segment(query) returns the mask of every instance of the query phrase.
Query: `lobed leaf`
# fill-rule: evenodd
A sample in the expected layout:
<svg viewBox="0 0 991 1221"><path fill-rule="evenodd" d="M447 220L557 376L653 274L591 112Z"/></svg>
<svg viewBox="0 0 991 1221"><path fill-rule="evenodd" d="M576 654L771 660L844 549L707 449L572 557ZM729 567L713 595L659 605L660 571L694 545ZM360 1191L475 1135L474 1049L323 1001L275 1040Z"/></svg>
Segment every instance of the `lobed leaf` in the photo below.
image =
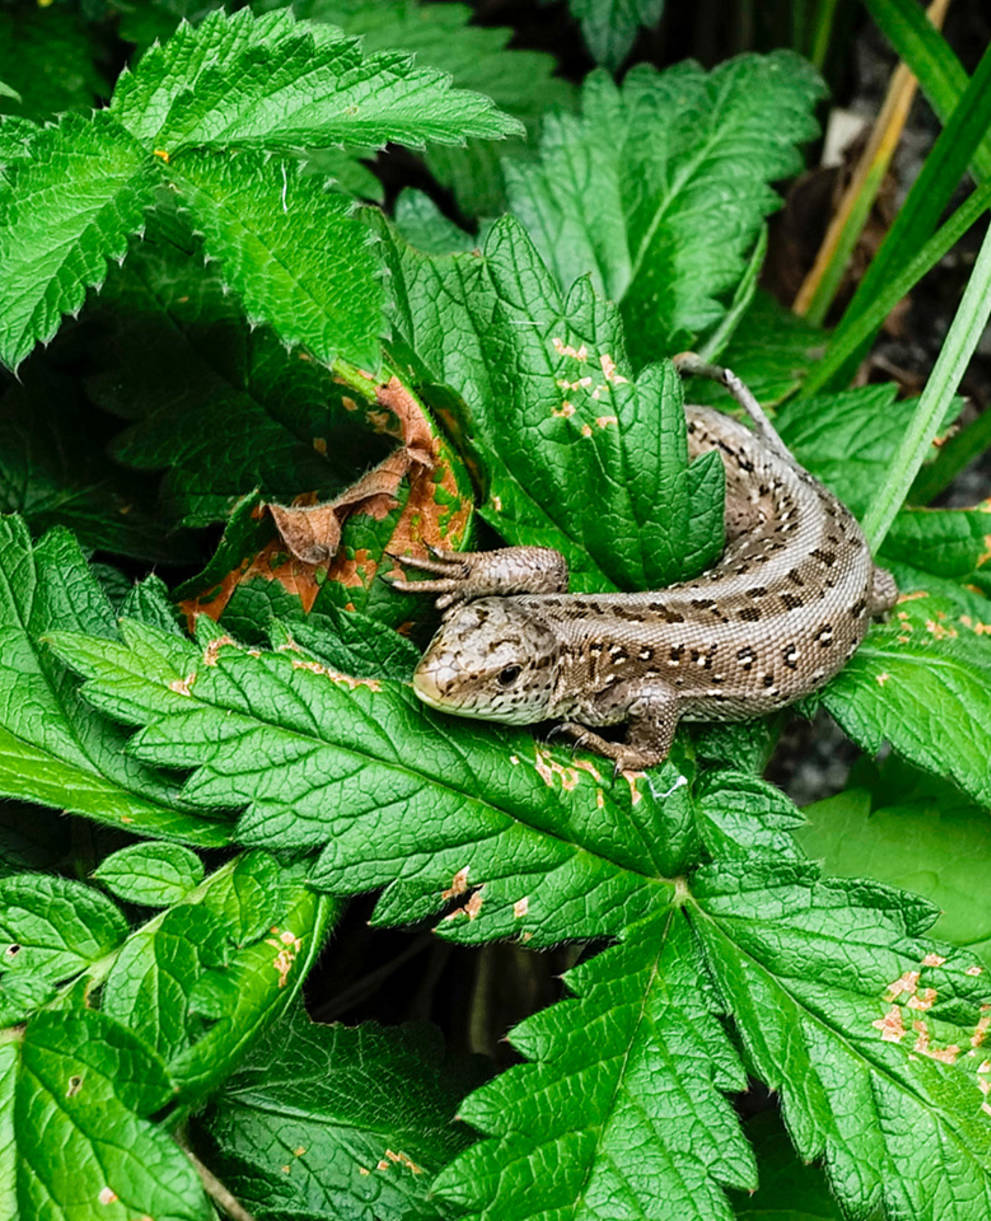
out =
<svg viewBox="0 0 991 1221"><path fill-rule="evenodd" d="M510 542L543 544L561 549L572 569L572 589L656 588L703 569L722 549L722 465L705 458L688 468L685 419L678 379L671 366L649 366L633 381L625 361L622 330L616 310L594 294L587 280L578 281L564 299L519 224L507 218L492 226L482 255L423 256L387 234L397 329L428 370L431 382L445 382L464 402L462 426L489 472L487 517Z"/></svg>
<svg viewBox="0 0 991 1221"><path fill-rule="evenodd" d="M78 813L124 829L215 847L228 842L227 828L210 817L202 817L181 800L177 785L125 755L120 729L96 716L80 700L77 683L42 642L46 634L56 628L73 628L108 640L116 634L116 621L108 600L85 563L77 544L63 529L54 530L35 546L17 517L0 517L0 790L2 794Z"/></svg>
<svg viewBox="0 0 991 1221"><path fill-rule="evenodd" d="M161 1061L123 1026L104 1015L82 1007L72 1012L45 1012L34 1017L24 1031L0 1043L0 1117L0 1185L0 1200L20 1216L55 1221L110 1221L144 1215L184 1221L208 1221L214 1215L189 1159L164 1129L146 1118L170 1102L172 1087Z"/></svg>
<svg viewBox="0 0 991 1221"><path fill-rule="evenodd" d="M172 155L183 149L233 147L280 150L341 144L362 149L379 147L390 141L415 147L431 142L459 144L469 137L492 139L520 133L521 125L480 94L451 88L450 77L431 69L415 67L410 55L395 51L364 57L357 39L346 38L336 28L297 20L285 9L257 16L246 8L236 13L212 12L195 28L183 22L165 43L151 48L134 69L119 78L110 109L141 142L153 141Z"/></svg>
<svg viewBox="0 0 991 1221"><path fill-rule="evenodd" d="M846 731L864 750L876 755L886 740L903 757L923 769L954 780L966 792L986 805L991 799L991 774L987 765L991 750L991 713L986 696L991 676L991 644L983 634L984 624L960 613L960 608L947 598L921 589L905 593L889 623L875 625L850 662L827 686L822 695L824 705Z"/></svg>
<svg viewBox="0 0 991 1221"><path fill-rule="evenodd" d="M60 654L88 676L86 697L106 713L144 727L132 741L131 752L171 768L194 769L183 790L187 800L204 809L219 805L244 807L237 834L242 842L276 849L324 846L311 874L313 884L338 895L385 886L374 915L378 923L424 919L453 899L465 905L441 926L444 936L467 942L512 934L540 946L566 937L616 932L669 890L668 876L691 849L695 815L676 755L647 782L635 777L610 789L595 762L563 760L523 731L460 725L454 735L449 718L427 712L407 688L385 680L359 680L338 674L292 649L245 652L224 636L194 644L145 626L127 623L125 646L63 633L56 642Z"/></svg>
<svg viewBox="0 0 991 1221"><path fill-rule="evenodd" d="M451 1122L467 1080L442 1058L442 1048L427 1029L409 1026L383 1029L369 1023L353 1028L312 1024L296 1009L274 1028L241 1069L224 1086L196 1127L197 1138L209 1149L211 1163L243 1205L257 1212L299 1216L341 1216L344 1210L355 1221L370 1221L383 1216L407 1216L409 1208L426 1205L431 1175L469 1142L464 1128Z"/></svg>
<svg viewBox="0 0 991 1221"><path fill-rule="evenodd" d="M195 217L208 256L221 261L223 282L236 291L249 322L271 322L286 345L304 344L319 361L329 364L339 357L374 371L379 368L383 293L365 227L353 213L353 203L302 173L298 164L244 151L238 154L201 152L189 153L171 162L168 175Z"/></svg>
<svg viewBox="0 0 991 1221"><path fill-rule="evenodd" d="M747 55L724 63L709 74L690 61L659 72L646 65L636 65L618 87L603 73L593 73L584 84L582 117L550 116L544 123L538 164L505 164L511 210L523 221L561 286L589 273L599 293L620 303L635 367L690 346L719 323L727 309L725 298L736 287L764 217L780 204L769 184L799 169L796 146L816 134L811 109L821 95L822 83L805 61L783 50L766 57Z"/></svg>
<svg viewBox="0 0 991 1221"><path fill-rule="evenodd" d="M862 880L817 880L810 867L763 865L750 861L702 869L693 881L690 916L726 1011L732 1014L751 1070L781 1095L783 1117L799 1156L806 1161L824 1155L829 1183L845 1211L856 1216L912 1217L924 1221L965 1221L991 1208L991 1182L987 1162L989 1111L984 1102L990 1064L982 1047L989 1025L983 1015L989 994L984 968L969 955L921 937L938 913L927 901Z"/></svg>
<svg viewBox="0 0 991 1221"><path fill-rule="evenodd" d="M459 1109L463 1118L491 1136L466 1152L437 1178L434 1189L458 1207L458 1216L516 1221L557 1216L727 1221L734 1215L721 1187L754 1190L757 1170L724 1092L742 1090L746 1082L735 1050L720 1026L692 937L680 911L657 914L625 930L622 942L566 975L576 996L530 1017L512 1032L512 1043L533 1063L511 1068L475 1092Z"/></svg>
<svg viewBox="0 0 991 1221"><path fill-rule="evenodd" d="M5 268L0 297L0 360L14 369L38 341L50 341L64 314L79 312L87 289L103 283L109 258L123 259L129 235L142 230L150 180L142 148L108 111L99 111L87 120L69 113L55 126L38 129L31 140L29 156L12 161L7 170L7 183L0 183L0 264Z"/></svg>

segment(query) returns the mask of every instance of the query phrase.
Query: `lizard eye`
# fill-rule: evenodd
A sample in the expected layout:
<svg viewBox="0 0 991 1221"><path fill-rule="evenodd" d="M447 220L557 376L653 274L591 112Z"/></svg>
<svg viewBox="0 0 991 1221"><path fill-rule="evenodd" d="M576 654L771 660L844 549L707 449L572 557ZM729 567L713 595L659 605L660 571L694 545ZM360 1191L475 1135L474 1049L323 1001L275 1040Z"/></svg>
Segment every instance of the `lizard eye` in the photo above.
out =
<svg viewBox="0 0 991 1221"><path fill-rule="evenodd" d="M502 687L508 687L512 685L520 675L522 667L519 665L511 665L506 667L499 673L497 681Z"/></svg>

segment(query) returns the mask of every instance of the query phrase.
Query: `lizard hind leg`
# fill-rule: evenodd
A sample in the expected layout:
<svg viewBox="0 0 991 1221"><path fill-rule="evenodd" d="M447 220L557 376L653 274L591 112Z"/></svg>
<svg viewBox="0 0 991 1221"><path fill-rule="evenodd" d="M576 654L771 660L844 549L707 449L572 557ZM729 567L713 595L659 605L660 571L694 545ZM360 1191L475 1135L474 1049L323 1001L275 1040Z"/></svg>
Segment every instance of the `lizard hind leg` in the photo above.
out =
<svg viewBox="0 0 991 1221"><path fill-rule="evenodd" d="M893 576L888 570L875 566L873 573L872 587L869 602L871 615L875 617L880 616L891 610L898 600L899 592Z"/></svg>

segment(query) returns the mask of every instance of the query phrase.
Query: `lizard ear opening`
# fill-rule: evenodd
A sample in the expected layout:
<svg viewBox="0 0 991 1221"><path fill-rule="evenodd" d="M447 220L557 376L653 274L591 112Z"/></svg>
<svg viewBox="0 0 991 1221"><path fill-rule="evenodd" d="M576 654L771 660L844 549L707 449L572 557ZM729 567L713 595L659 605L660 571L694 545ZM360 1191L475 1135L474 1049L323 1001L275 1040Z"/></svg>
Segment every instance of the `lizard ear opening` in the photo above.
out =
<svg viewBox="0 0 991 1221"><path fill-rule="evenodd" d="M498 681L500 686L508 688L513 685L522 671L521 665L511 665L504 668L498 675Z"/></svg>

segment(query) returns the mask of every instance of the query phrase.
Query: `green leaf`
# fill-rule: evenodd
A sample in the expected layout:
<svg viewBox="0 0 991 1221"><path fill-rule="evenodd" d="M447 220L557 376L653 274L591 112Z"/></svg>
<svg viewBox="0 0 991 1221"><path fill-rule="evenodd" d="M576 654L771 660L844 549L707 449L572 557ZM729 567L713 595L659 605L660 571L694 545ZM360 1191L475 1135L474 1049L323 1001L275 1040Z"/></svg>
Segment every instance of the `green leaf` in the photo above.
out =
<svg viewBox="0 0 991 1221"><path fill-rule="evenodd" d="M778 860L798 859L801 854L796 848L793 833L803 822L802 816L789 798L774 786L756 777L728 769L722 769L701 775L697 793L700 838L709 855L715 859L745 860L760 857Z"/></svg>
<svg viewBox="0 0 991 1221"><path fill-rule="evenodd" d="M337 895L386 886L375 912L376 923L424 919L460 895L473 901L440 927L444 936L467 943L511 934L541 946L566 938L615 933L670 891L669 877L690 850L695 821L689 786L680 778L689 765L678 749L662 769L610 787L596 763L551 751L523 731L461 723L453 734L450 719L425 711L407 686L340 675L292 651L254 655L220 639L199 647L147 627L127 623L127 645L77 636L59 635L58 652L89 677L87 698L116 717L146 726L132 741L130 751L171 768L195 768L184 788L186 798L201 807L244 806L238 833L242 843L297 849L326 844L312 872L313 883Z"/></svg>
<svg viewBox="0 0 991 1221"><path fill-rule="evenodd" d="M654 26L660 21L664 6L664 0L568 0L572 16L580 22L584 41L596 62L614 71L618 69L631 49L640 26Z"/></svg>
<svg viewBox="0 0 991 1221"><path fill-rule="evenodd" d="M0 78L5 84L3 96L15 99L16 105L0 101L0 107L34 119L47 119L66 110L83 110L92 106L96 96L107 92L106 82L95 66L98 53L91 30L74 11L62 6L24 5L13 11L0 9Z"/></svg>
<svg viewBox="0 0 991 1221"><path fill-rule="evenodd" d="M441 1044L429 1030L411 1027L385 1029L369 1024L353 1028L312 1024L297 1010L275 1027L236 1076L227 1082L195 1129L214 1167L242 1204L260 1215L347 1217L352 1221L405 1216L409 1208L426 1202L431 1175L468 1144L466 1130L451 1122L466 1082L443 1061Z"/></svg>
<svg viewBox="0 0 991 1221"><path fill-rule="evenodd" d="M991 777L987 762L991 754L991 713L986 696L991 680L991 642L982 634L983 624L962 621L959 608L947 598L920 590L901 602L889 623L875 625L851 661L823 690L823 704L845 730L864 750L876 755L886 740L903 757L923 769L954 780L965 792L985 804L991 802Z"/></svg>
<svg viewBox="0 0 991 1221"><path fill-rule="evenodd" d="M394 209L394 221L397 229L407 243L425 253L436 255L471 252L476 245L476 238L445 217L431 198L421 191L405 188L397 197Z"/></svg>
<svg viewBox="0 0 991 1221"><path fill-rule="evenodd" d="M118 946L127 935L127 922L113 903L94 888L69 879L41 874L22 874L0 880L0 941L4 942L0 962L4 970L30 973L53 982L60 982L81 972Z"/></svg>
<svg viewBox="0 0 991 1221"><path fill-rule="evenodd" d="M719 1093L744 1089L746 1080L735 1051L720 1026L689 928L676 910L627 929L622 942L566 976L577 998L561 1002L526 1020L511 1033L514 1046L535 1063L511 1069L478 1090L460 1108L461 1117L495 1138L474 1146L438 1177L434 1189L458 1206L459 1216L518 1221L554 1216L665 1218L729 1221L733 1214L720 1187L755 1188L757 1171L728 1101Z"/></svg>
<svg viewBox="0 0 991 1221"><path fill-rule="evenodd" d="M893 757L876 766L864 761L854 767L845 791L804 808L807 824L795 836L809 856L822 861L827 872L843 876L870 876L882 882L918 892L941 910L932 935L981 952L991 967L991 921L986 905L980 901L991 860L986 809L965 797L954 786L918 772Z"/></svg>
<svg viewBox="0 0 991 1221"><path fill-rule="evenodd" d="M0 184L7 181L6 167L12 162L27 156L33 139L38 130L37 125L26 120L0 114Z"/></svg>
<svg viewBox="0 0 991 1221"><path fill-rule="evenodd" d="M817 880L813 869L742 862L701 870L692 883L690 916L726 1012L732 1014L751 1071L782 1096L782 1113L797 1152L804 1162L825 1155L831 1184L845 1212L855 1216L913 1217L919 1221L968 1221L991 1210L985 1082L990 1066L981 1047L988 1026L982 1010L989 996L984 970L971 956L921 937L938 913L926 901L864 880Z"/></svg>
<svg viewBox="0 0 991 1221"><path fill-rule="evenodd" d="M765 216L781 203L769 184L801 168L796 146L815 135L812 107L821 95L821 81L804 60L782 50L766 57L748 55L726 62L709 74L690 61L659 73L646 65L635 65L618 88L604 73L591 74L583 89L583 117L551 116L544 123L539 164L505 164L511 210L524 222L561 286L588 272L600 293L620 303L635 366L690 346L720 323L727 309L726 299L743 275L747 259Z"/></svg>
<svg viewBox="0 0 991 1221"><path fill-rule="evenodd" d="M431 142L459 144L471 136L492 139L519 133L521 125L480 94L450 88L450 78L431 69L414 67L410 55L394 52L364 57L357 41L331 27L296 21L286 9L256 17L248 8L235 13L212 12L196 27L183 23L165 43L148 51L135 69L120 76L110 110L142 143L152 141L173 155L182 149L244 147L280 149L342 145L361 148L379 147L390 141L417 148Z"/></svg>
<svg viewBox="0 0 991 1221"><path fill-rule="evenodd" d="M313 612L305 618L287 625L281 639L273 638L273 646L278 647L290 640L333 669L361 679L381 677L403 681L409 679L420 656L420 650L410 641L388 626L357 612L345 612L329 605L325 613Z"/></svg>
<svg viewBox="0 0 991 1221"><path fill-rule="evenodd" d="M174 513L196 527L232 519L232 506L255 487L267 499L286 504L302 492L315 491L329 499L345 489L362 466L386 456L395 439L375 432L369 405L343 388L321 364L287 352L269 327L250 328L234 300L224 292L225 278L214 263L204 270L197 249L181 249L168 240L162 226L152 224L147 239L131 251L123 268L112 272L98 304L87 316L99 326L91 360L97 371L88 379L87 390L100 405L132 422L112 443L115 458L144 472L167 468L160 495ZM272 531L252 516L250 548L231 555L196 588L196 593L227 575L251 550L258 551Z"/></svg>
<svg viewBox="0 0 991 1221"><path fill-rule="evenodd" d="M390 238L389 251L398 330L429 369L432 381L446 382L467 404L465 427L489 472L487 518L509 541L558 547L570 562L573 589L657 588L703 569L722 549L723 468L710 460L687 468L686 425L678 379L671 366L651 365L634 381L628 374L618 311L594 295L588 280L579 280L564 299L519 224L507 218L492 226L481 258L472 254L430 259Z"/></svg>
<svg viewBox="0 0 991 1221"><path fill-rule="evenodd" d="M417 63L451 74L455 85L480 91L525 126L527 141L517 138L498 145L472 139L464 149L434 145L426 153L426 163L439 182L452 190L461 212L467 216L496 216L506 209L500 161L504 155L528 155L527 146L535 139L538 118L552 105L572 107L575 91L570 83L551 75L557 65L550 55L506 46L515 31L472 24L473 8L457 3L419 3L414 0L393 0L389 4L366 0L296 0L296 14L328 22L353 35L361 35L365 52L402 51L415 54Z"/></svg>
<svg viewBox="0 0 991 1221"><path fill-rule="evenodd" d="M245 151L238 153L188 153L170 163L168 174L195 217L208 256L220 260L223 282L238 294L249 323L269 322L286 345L304 344L317 359L329 364L339 357L375 371L380 363L379 339L384 295L364 224L353 213L353 203L344 196L328 191L315 179L302 173L300 165Z"/></svg>
<svg viewBox="0 0 991 1221"><path fill-rule="evenodd" d="M209 1221L214 1214L186 1155L164 1130L146 1120L171 1100L172 1087L161 1062L131 1032L104 1015L87 1009L70 1012L50 1012L37 1015L17 1038L0 1045L0 1113L7 1121L0 1120L0 1183L8 1184L6 1204L16 1206L16 1215L54 1221L116 1221L139 1216L169 1217L170 1221Z"/></svg>
<svg viewBox="0 0 991 1221"><path fill-rule="evenodd" d="M776 422L782 437L797 459L837 494L856 516L862 517L876 494L917 406L918 399L898 399L895 384L870 385L833 395L791 400L778 411ZM952 400L943 420L947 425L957 416L962 405L961 400Z"/></svg>
<svg viewBox="0 0 991 1221"><path fill-rule="evenodd" d="M139 843L121 849L105 859L93 873L93 877L118 897L128 902L155 907L176 903L203 879L203 866L196 854L180 845L161 843Z"/></svg>
<svg viewBox="0 0 991 1221"><path fill-rule="evenodd" d="M131 1029L167 1061L190 1045L190 993L207 971L225 966L226 960L225 931L222 922L203 906L187 903L166 911L160 922L134 934L118 955L106 978L101 996L101 1010Z"/></svg>
<svg viewBox="0 0 991 1221"><path fill-rule="evenodd" d="M8 183L0 184L0 264L5 268L0 293L0 359L14 369L38 341L46 342L54 335L63 314L79 312L87 288L100 285L106 276L107 259L124 257L128 236L142 229L149 178L142 149L108 112L101 110L88 119L68 114L55 126L39 129L31 141L30 156L12 162L7 172Z"/></svg>
<svg viewBox="0 0 991 1221"><path fill-rule="evenodd" d="M54 628L81 630L109 640L117 633L113 609L86 565L75 541L63 530L54 530L33 547L23 523L14 517L0 518L0 794L58 807L143 834L184 840L203 846L218 846L229 841L225 825L192 812L180 798L178 787L123 753L124 738L118 728L97 717L80 701L76 683L41 641Z"/></svg>
<svg viewBox="0 0 991 1221"><path fill-rule="evenodd" d="M989 537L991 533L991 499L973 508L957 509L905 508L895 519L885 541L881 555L887 560L907 565L921 572L982 588L991 593L991 561ZM991 604L986 609L991 616Z"/></svg>

